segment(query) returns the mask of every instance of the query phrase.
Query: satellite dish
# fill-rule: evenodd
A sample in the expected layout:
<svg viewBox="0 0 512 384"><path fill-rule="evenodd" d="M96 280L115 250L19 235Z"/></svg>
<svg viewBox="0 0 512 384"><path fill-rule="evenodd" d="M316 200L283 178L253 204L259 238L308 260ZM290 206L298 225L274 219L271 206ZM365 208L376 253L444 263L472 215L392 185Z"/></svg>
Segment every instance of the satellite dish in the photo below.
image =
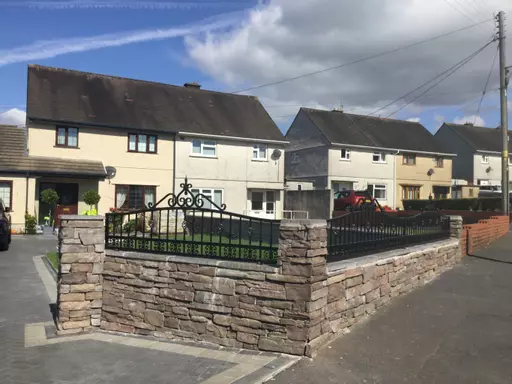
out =
<svg viewBox="0 0 512 384"><path fill-rule="evenodd" d="M434 173L434 168L433 170L432 168L428 170L427 174L428 176L432 176Z"/></svg>
<svg viewBox="0 0 512 384"><path fill-rule="evenodd" d="M274 149L273 154L272 152L271 159L273 160L277 160L281 157L282 153L281 150L277 149Z"/></svg>
<svg viewBox="0 0 512 384"><path fill-rule="evenodd" d="M486 173L489 173L493 170L491 166L490 166L486 169Z"/></svg>
<svg viewBox="0 0 512 384"><path fill-rule="evenodd" d="M105 170L107 174L106 178L110 180L111 179L115 177L117 171L115 167L110 166L106 166L105 169Z"/></svg>

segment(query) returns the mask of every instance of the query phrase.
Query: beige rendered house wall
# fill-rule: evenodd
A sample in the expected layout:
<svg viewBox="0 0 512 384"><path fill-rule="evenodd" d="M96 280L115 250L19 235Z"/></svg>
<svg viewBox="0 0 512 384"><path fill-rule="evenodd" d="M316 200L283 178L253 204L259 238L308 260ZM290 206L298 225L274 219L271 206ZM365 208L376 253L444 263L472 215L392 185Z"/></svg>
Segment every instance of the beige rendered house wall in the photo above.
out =
<svg viewBox="0 0 512 384"><path fill-rule="evenodd" d="M216 141L216 157L202 157L192 153L192 140L202 138L182 136L177 138L176 175L176 192L179 192L179 185L186 176L194 188L212 188L223 189L223 199L228 211L242 214L250 208L250 201L249 190L270 190L279 191L275 210L280 215L283 209L284 169L284 144L267 144L267 160L252 160L252 154L254 142L246 141L207 138L206 140ZM271 155L276 148L282 152L279 160L272 160Z"/></svg>
<svg viewBox="0 0 512 384"><path fill-rule="evenodd" d="M25 213L27 210L29 214L33 214L35 209L34 199L26 199L27 186L29 195L35 194L35 178L26 178L25 176L15 175L0 175L0 181L8 181L12 182L12 205L10 214L11 218L11 229L20 234L24 231Z"/></svg>
<svg viewBox="0 0 512 384"><path fill-rule="evenodd" d="M402 201L403 185L420 186L420 199L428 199L433 190L433 186L442 186L451 187L452 171L452 157L443 157L443 168L436 167L436 156L432 155L424 155L416 154L416 165L409 165L403 164L403 153L396 156L396 175L397 183L396 187L397 199L397 206L401 208L403 207ZM431 168L435 172L430 176L427 174ZM452 196L448 193L448 197Z"/></svg>
<svg viewBox="0 0 512 384"><path fill-rule="evenodd" d="M28 145L29 155L102 161L105 166L114 166L117 170L117 175L111 180L97 181L97 189L101 197L98 210L102 215L115 205L115 184L124 184L156 186L156 198L158 199L171 192L173 183L173 134L158 134L157 154L128 152L128 131L114 128L79 127L78 144L78 149L55 147L56 125L30 123L28 130ZM79 199L87 189L93 189L96 182L91 179L79 179ZM88 208L82 201L79 205L79 213ZM145 131L130 131L130 133L150 133ZM67 182L59 177L58 182ZM77 178L72 180L77 183Z"/></svg>

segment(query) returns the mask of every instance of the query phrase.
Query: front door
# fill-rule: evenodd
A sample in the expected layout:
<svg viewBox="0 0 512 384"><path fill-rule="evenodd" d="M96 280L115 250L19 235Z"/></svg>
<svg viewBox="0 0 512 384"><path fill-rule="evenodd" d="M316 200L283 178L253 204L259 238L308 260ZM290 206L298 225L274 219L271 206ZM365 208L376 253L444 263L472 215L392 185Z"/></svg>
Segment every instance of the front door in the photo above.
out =
<svg viewBox="0 0 512 384"><path fill-rule="evenodd" d="M74 183L41 183L40 191L51 188L55 190L59 196L59 200L53 212L54 223L55 227L60 227L60 221L59 216L63 214L78 214L78 184ZM40 219L43 218L43 223L46 217L48 217L50 209L53 208L41 203L40 204Z"/></svg>
<svg viewBox="0 0 512 384"><path fill-rule="evenodd" d="M251 193L251 206L250 213L255 216L268 219L275 219L276 199L276 191L253 190Z"/></svg>

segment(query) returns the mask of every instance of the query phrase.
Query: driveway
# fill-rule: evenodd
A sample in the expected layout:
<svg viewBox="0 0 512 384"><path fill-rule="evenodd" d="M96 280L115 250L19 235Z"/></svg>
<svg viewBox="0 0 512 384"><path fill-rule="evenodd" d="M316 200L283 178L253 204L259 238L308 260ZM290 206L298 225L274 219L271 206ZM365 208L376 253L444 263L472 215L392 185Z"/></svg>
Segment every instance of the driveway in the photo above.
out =
<svg viewBox="0 0 512 384"><path fill-rule="evenodd" d="M277 354L235 350L197 343L160 341L149 338L116 335L100 332L78 336L56 337L49 304L55 300L55 284L39 257L49 250L55 250L56 238L51 236L20 236L14 237L9 251L0 253L0 380L1 384L20 383L71 383L75 384L90 383L134 384L139 383L175 383L184 384L193 383L222 384L229 383L246 384L263 382L297 361L298 358Z"/></svg>
<svg viewBox="0 0 512 384"><path fill-rule="evenodd" d="M452 270L445 273L428 285L418 289L398 299L346 335L339 338L322 350L313 361L305 359L276 377L271 383L282 384L343 383L350 384L363 383L367 384L434 383L439 384L470 383L493 384L512 382L512 234L509 234L489 247L467 257Z"/></svg>

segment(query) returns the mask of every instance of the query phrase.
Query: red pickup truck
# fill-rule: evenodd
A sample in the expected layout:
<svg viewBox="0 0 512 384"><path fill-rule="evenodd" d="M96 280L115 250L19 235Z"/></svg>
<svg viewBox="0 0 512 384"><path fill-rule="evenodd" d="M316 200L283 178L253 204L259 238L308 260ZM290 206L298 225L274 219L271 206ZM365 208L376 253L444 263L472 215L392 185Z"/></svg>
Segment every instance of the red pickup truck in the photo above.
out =
<svg viewBox="0 0 512 384"><path fill-rule="evenodd" d="M364 206L370 205L375 206L375 202L373 197L366 191L342 190L334 193L334 211L339 211L344 210L348 211L361 208Z"/></svg>

